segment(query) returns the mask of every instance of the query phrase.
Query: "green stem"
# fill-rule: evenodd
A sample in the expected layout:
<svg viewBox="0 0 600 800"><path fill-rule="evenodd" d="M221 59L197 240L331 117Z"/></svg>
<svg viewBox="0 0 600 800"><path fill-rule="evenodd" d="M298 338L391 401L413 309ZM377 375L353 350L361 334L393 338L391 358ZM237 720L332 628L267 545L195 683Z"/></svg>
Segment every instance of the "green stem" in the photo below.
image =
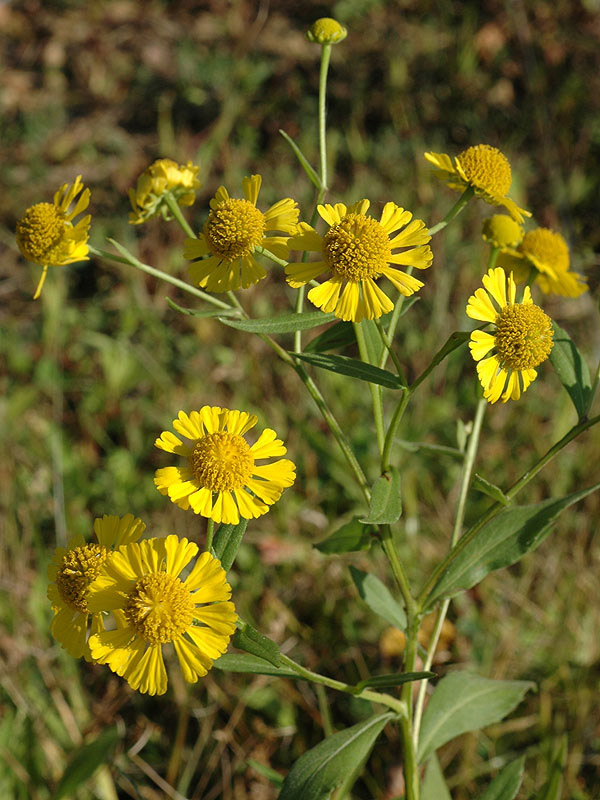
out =
<svg viewBox="0 0 600 800"><path fill-rule="evenodd" d="M429 234L432 236L445 228L463 209L474 195L474 187L468 186L458 200L441 221L429 229Z"/></svg>
<svg viewBox="0 0 600 800"><path fill-rule="evenodd" d="M288 267L289 262L278 257L271 252L267 249L258 245L255 248L255 252L265 256L271 260L275 263L283 267Z"/></svg>
<svg viewBox="0 0 600 800"><path fill-rule="evenodd" d="M488 260L487 269L494 269L498 256L500 252L500 248L492 246L489 253Z"/></svg>
<svg viewBox="0 0 600 800"><path fill-rule="evenodd" d="M174 218L188 237L197 238L196 234L190 226L185 218L177 201L171 192L165 192L165 201Z"/></svg>
<svg viewBox="0 0 600 800"><path fill-rule="evenodd" d="M383 343L395 366L399 376L404 383L408 385L404 371L396 353L391 346L391 342L384 328L380 318L375 319L375 323ZM384 364L387 359L384 359Z"/></svg>
<svg viewBox="0 0 600 800"><path fill-rule="evenodd" d="M305 286L301 286L297 291L295 307L295 314L302 314L304 301L305 290ZM294 352L298 353L302 352L302 331L298 330L294 334Z"/></svg>
<svg viewBox="0 0 600 800"><path fill-rule="evenodd" d="M392 313L387 333L387 340L390 344L393 342L395 331L402 313L405 297L401 294ZM381 369L385 368L388 356L388 351L384 350L382 353L379 365L378 365ZM410 275L414 269L410 265L406 270L406 274Z"/></svg>
<svg viewBox="0 0 600 800"><path fill-rule="evenodd" d="M402 392L402 397L395 410L386 434L381 459L381 470L383 474L389 467L390 455L391 447L395 437L397 429L405 411L411 395L411 391L406 387Z"/></svg>
<svg viewBox="0 0 600 800"><path fill-rule="evenodd" d="M373 383L369 383L369 389L371 393L376 434L379 452L382 455L385 441L385 426L383 410L383 401L381 387ZM368 352L363 330L360 323L353 323L356 338L361 358L365 364L369 364Z"/></svg>
<svg viewBox="0 0 600 800"><path fill-rule="evenodd" d="M107 251L89 247L91 253L101 258L128 265L140 270L158 279L166 282L180 289L217 307L225 309L231 309L230 305L166 273L140 261L130 254L126 250L122 245L118 245L118 249L123 253L128 255L118 256ZM109 239L116 247L117 243Z"/></svg>
<svg viewBox="0 0 600 800"><path fill-rule="evenodd" d="M327 190L327 167L326 144L326 95L327 77L330 60L332 44L323 44L321 51L321 57L319 87L318 115L319 135L320 165L321 188L319 192L319 198L318 202L322 202L324 195Z"/></svg>
<svg viewBox="0 0 600 800"><path fill-rule="evenodd" d="M381 541L382 547L390 564L395 579L403 599L406 609L407 617L411 618L416 616L418 610L410 588L409 582L403 567L398 557L393 541L390 525L381 525Z"/></svg>
<svg viewBox="0 0 600 800"><path fill-rule="evenodd" d="M464 521L466 502L479 442L483 419L487 403L486 399L480 399L477 406L472 430L464 456L460 491L450 543L450 548L454 547L460 537ZM445 618L450 603L450 599L444 599L438 611L423 670L428 671L431 667ZM413 740L416 748L418 739L427 687L427 679L420 683L413 724Z"/></svg>
<svg viewBox="0 0 600 800"><path fill-rule="evenodd" d="M505 494L508 499L512 500L561 450L582 433L600 422L600 414L575 426L558 442L554 445L527 471L515 482ZM419 603L422 605L431 589L440 577L459 554L475 537L484 525L502 511L506 507L501 502L494 502L490 508L468 529L458 542L456 546L436 568L428 580L419 597Z"/></svg>
<svg viewBox="0 0 600 800"><path fill-rule="evenodd" d="M206 541L206 551L210 553L211 551L213 541L214 531L215 524L213 520L209 518L207 522Z"/></svg>

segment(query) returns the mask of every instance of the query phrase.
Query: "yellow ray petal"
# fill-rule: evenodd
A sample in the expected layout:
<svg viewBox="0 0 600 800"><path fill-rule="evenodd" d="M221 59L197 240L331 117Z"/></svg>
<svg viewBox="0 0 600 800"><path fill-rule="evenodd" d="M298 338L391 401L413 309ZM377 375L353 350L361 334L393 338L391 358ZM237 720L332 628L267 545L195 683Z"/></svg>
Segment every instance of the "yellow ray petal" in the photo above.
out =
<svg viewBox="0 0 600 800"><path fill-rule="evenodd" d="M188 641L182 636L173 639L173 643L184 679L187 683L193 683L197 682L198 678L206 675L212 666L212 660L207 656L196 646Z"/></svg>
<svg viewBox="0 0 600 800"><path fill-rule="evenodd" d="M340 292L343 282L342 278L333 277L317 287L312 288L309 292L307 296L310 302L327 313L334 311L336 309Z"/></svg>
<svg viewBox="0 0 600 800"><path fill-rule="evenodd" d="M498 304L502 310L507 304L507 296L506 291L507 277L505 271L500 267L489 270L487 274L483 277L482 282L485 288L491 296Z"/></svg>
<svg viewBox="0 0 600 800"><path fill-rule="evenodd" d="M319 214L324 221L331 227L337 225L347 213L347 207L341 203L336 203L334 206L330 204L319 205L317 208Z"/></svg>
<svg viewBox="0 0 600 800"><path fill-rule="evenodd" d="M281 439L278 439L274 430L268 428L263 431L255 444L250 448L254 459L261 459L284 455L287 451Z"/></svg>
<svg viewBox="0 0 600 800"><path fill-rule="evenodd" d="M349 281L344 288L335 309L335 313L337 317L345 321L360 321L357 314L360 299L359 284L353 281Z"/></svg>
<svg viewBox="0 0 600 800"><path fill-rule="evenodd" d="M474 295L470 296L466 309L467 316L477 320L489 322L495 322L497 318L498 314L491 301L487 293L484 289L480 288L475 291Z"/></svg>
<svg viewBox="0 0 600 800"><path fill-rule="evenodd" d="M492 335L483 331L476 330L471 333L469 346L472 356L475 361L479 361L495 346L495 337Z"/></svg>

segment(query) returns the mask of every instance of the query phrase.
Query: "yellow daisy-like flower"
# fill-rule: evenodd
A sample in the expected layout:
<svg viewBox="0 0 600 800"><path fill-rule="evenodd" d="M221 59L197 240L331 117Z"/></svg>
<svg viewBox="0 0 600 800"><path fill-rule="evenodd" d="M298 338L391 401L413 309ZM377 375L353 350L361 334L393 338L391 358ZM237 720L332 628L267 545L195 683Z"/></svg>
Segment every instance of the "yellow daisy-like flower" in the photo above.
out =
<svg viewBox="0 0 600 800"><path fill-rule="evenodd" d="M34 295L34 300L40 296L49 266L62 266L73 263L88 260L88 241L91 216L87 215L73 225L72 219L88 207L90 199L90 190L84 188L80 174L72 185L63 184L55 194L52 203L38 203L28 208L16 227L16 240L21 253L26 259L43 267L43 271ZM79 195L75 205L70 207Z"/></svg>
<svg viewBox="0 0 600 800"><path fill-rule="evenodd" d="M427 243L431 238L424 222L413 218L412 214L392 202L386 203L379 220L366 215L371 202L364 199L347 208L343 203L319 205L317 211L330 228L322 237L307 223L299 223L297 233L288 242L290 250L314 251L320 254L321 261L289 264L286 268L287 281L294 289L304 285L324 272L330 273L331 277L317 287L312 288L307 295L310 301L325 312L332 312L342 320L360 322L363 318L374 319L392 310L394 305L375 282L381 276L385 276L403 296L409 296L422 287L424 283L394 266L399 265L425 269L431 265L433 257L431 249Z"/></svg>
<svg viewBox="0 0 600 800"><path fill-rule="evenodd" d="M197 177L199 167L188 161L186 165L179 165L171 159L163 158L155 161L139 176L136 189L129 189L128 194L133 211L129 215L130 224L140 224L160 214L166 219L170 219L170 211L166 202L165 196L167 192L171 193L175 198L178 204L182 206L190 206L194 203L196 190L200 188L201 184Z"/></svg>
<svg viewBox="0 0 600 800"><path fill-rule="evenodd" d="M535 367L547 359L553 347L553 332L551 320L540 307L533 304L529 287L525 287L522 302L516 303L516 285L511 274L508 278L502 268L490 269L483 279L484 289L479 289L469 299L466 310L468 317L496 325L494 335L478 329L472 332L469 345L473 357L477 364L477 372L484 391L484 397L492 404L502 397L502 401L517 400L537 376Z"/></svg>
<svg viewBox="0 0 600 800"><path fill-rule="evenodd" d="M347 35L347 29L336 20L332 18L323 17L318 19L314 22L306 33L306 37L310 42L322 45L339 43L345 39Z"/></svg>
<svg viewBox="0 0 600 800"><path fill-rule="evenodd" d="M172 425L178 433L190 441L189 446L169 431L163 432L154 445L163 450L183 456L189 461L186 467L167 467L156 470L154 482L159 491L183 509L191 508L195 513L211 519L218 523L238 524L240 516L245 519L257 518L265 513L280 497L284 489L292 485L295 479L295 465L285 458L268 464L258 465L256 461L285 455L286 448L273 430L265 429L254 445L250 446L242 436L257 424L257 417L244 412L205 406L198 411L192 411L189 415L181 410Z"/></svg>
<svg viewBox="0 0 600 800"><path fill-rule="evenodd" d="M288 254L287 239L296 229L299 211L296 202L290 198L280 200L263 213L256 207L262 180L260 174L243 178L242 184L244 199L231 198L224 186L220 186L210 203L210 212L202 233L196 239L188 238L185 243L184 257L196 262L190 265L189 273L193 283L212 292L225 292L251 286L266 276L266 271L256 260L253 254L257 247L263 247L282 259L286 259ZM287 236L269 235L273 231L284 232Z"/></svg>
<svg viewBox="0 0 600 800"><path fill-rule="evenodd" d="M90 637L90 648L94 660L109 667L128 682L133 689L152 695L166 693L167 676L162 653L162 646L172 642L185 680L193 684L211 668L214 660L224 653L236 625L237 617L233 603L229 601L231 590L220 562L206 551L198 557L185 580L179 576L198 552L198 546L174 535L122 546L103 566L89 590L88 605L93 612L112 611L118 626L115 630L99 632Z"/></svg>
<svg viewBox="0 0 600 800"><path fill-rule="evenodd" d="M105 515L95 520L94 527L97 543L87 543L81 535L72 538L66 548L57 548L48 569L48 577L51 582L48 588L48 597L55 615L51 624L51 633L68 653L77 658L84 656L87 660L91 660L89 646L87 641L88 627L92 634L104 629L102 615L91 611L87 603L90 585L97 576L101 568L113 555L112 551L120 546L138 540L146 526L130 514L123 517Z"/></svg>
<svg viewBox="0 0 600 800"><path fill-rule="evenodd" d="M456 156L453 163L449 155L429 152L424 154L426 159L435 166L435 175L451 188L460 191L472 186L476 195L491 205L504 206L516 222L523 222L523 216L531 217L531 212L521 208L507 195L512 182L511 168L507 159L497 148L484 144L470 147Z"/></svg>
<svg viewBox="0 0 600 800"><path fill-rule="evenodd" d="M532 268L538 271L534 280L544 292L574 298L584 293L588 288L585 278L570 270L570 257L567 243L561 234L548 228L540 227L526 233L517 247L504 247L499 255L497 264L512 269L516 282L528 280Z"/></svg>

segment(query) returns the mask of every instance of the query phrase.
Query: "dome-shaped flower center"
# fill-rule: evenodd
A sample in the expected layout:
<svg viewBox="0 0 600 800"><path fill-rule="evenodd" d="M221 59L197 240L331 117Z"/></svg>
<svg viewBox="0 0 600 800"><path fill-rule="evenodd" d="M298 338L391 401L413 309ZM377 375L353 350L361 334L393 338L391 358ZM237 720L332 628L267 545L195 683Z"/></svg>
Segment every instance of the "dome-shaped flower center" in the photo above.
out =
<svg viewBox="0 0 600 800"><path fill-rule="evenodd" d="M489 242L495 247L516 247L521 241L523 237L523 230L521 226L509 216L504 214L498 214L492 216L484 221L482 234L484 239Z"/></svg>
<svg viewBox="0 0 600 800"><path fill-rule="evenodd" d="M389 237L379 222L371 217L350 213L336 225L332 226L323 238L323 254L325 262L334 274L355 282L378 276L388 263L391 253Z"/></svg>
<svg viewBox="0 0 600 800"><path fill-rule="evenodd" d="M70 549L65 555L56 577L56 584L61 597L67 606L82 613L88 613L87 600L87 590L90 584L97 576L101 566L109 555L109 550L101 545L90 543Z"/></svg>
<svg viewBox="0 0 600 800"><path fill-rule="evenodd" d="M570 262L568 246L561 234L546 228L539 228L525 234L519 249L525 256L530 256L536 267L542 271L546 267L561 271L568 271Z"/></svg>
<svg viewBox="0 0 600 800"><path fill-rule="evenodd" d="M508 305L500 312L496 321L497 329L495 335L495 344L501 366L510 368L514 370L524 370L534 368L545 360L549 355L553 346L553 331L550 319L541 308L534 304L516 304Z"/></svg>
<svg viewBox="0 0 600 800"><path fill-rule="evenodd" d="M234 199L230 198L211 210L204 231L211 253L228 261L232 261L242 256L247 256L262 242L265 232L266 225L264 215L250 202L244 199Z"/></svg>
<svg viewBox="0 0 600 800"><path fill-rule="evenodd" d="M144 576L138 580L129 595L124 611L126 619L139 635L152 645L168 643L186 631L193 623L194 605L190 592L180 579L166 573L159 573Z"/></svg>
<svg viewBox="0 0 600 800"><path fill-rule="evenodd" d="M505 198L510 188L512 180L510 164L506 158L498 149L484 144L470 147L458 155L457 159L469 183L493 196Z"/></svg>
<svg viewBox="0 0 600 800"><path fill-rule="evenodd" d="M48 253L60 240L65 227L65 221L55 205L48 203L39 203L27 209L24 215L18 222L16 228L16 240L22 255L32 262L44 264Z"/></svg>
<svg viewBox="0 0 600 800"><path fill-rule="evenodd" d="M227 432L217 432L206 436L196 443L190 457L190 464L195 478L204 487L214 492L227 491L244 487L251 476L254 460L249 445L240 435Z"/></svg>

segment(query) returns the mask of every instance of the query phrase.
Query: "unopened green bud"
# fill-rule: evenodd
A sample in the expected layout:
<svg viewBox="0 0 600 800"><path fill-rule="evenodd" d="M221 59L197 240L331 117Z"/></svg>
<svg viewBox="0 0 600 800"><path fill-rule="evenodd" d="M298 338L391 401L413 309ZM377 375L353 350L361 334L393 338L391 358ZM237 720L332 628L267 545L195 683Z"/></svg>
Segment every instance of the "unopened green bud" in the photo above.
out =
<svg viewBox="0 0 600 800"><path fill-rule="evenodd" d="M319 19L314 22L306 33L306 38L311 42L323 45L339 43L347 37L347 29L334 19L325 17Z"/></svg>

